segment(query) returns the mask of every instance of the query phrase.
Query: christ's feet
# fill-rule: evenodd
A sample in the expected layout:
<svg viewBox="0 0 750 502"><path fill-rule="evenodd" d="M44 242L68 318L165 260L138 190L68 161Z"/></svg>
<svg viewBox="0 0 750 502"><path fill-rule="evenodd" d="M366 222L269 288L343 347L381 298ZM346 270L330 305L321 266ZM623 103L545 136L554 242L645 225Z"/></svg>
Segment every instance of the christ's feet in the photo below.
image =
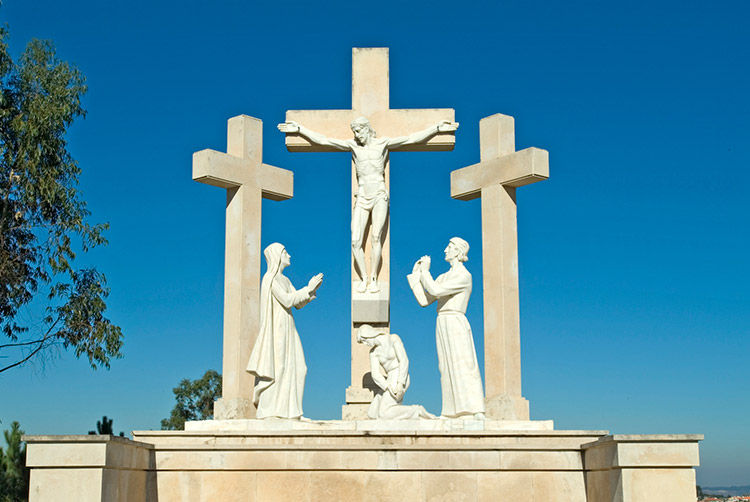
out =
<svg viewBox="0 0 750 502"><path fill-rule="evenodd" d="M357 286L356 291L360 293L363 293L367 291L367 282L365 281L360 281L358 285Z"/></svg>
<svg viewBox="0 0 750 502"><path fill-rule="evenodd" d="M380 291L380 288L378 283L376 279L372 278L368 287L367 290L370 293L376 293Z"/></svg>

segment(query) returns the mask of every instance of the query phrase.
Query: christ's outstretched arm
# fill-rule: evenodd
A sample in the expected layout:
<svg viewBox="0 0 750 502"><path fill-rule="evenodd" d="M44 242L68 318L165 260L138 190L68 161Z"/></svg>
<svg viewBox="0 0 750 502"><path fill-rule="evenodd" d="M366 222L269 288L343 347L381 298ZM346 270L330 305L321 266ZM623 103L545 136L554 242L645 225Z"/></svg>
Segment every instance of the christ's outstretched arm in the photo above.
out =
<svg viewBox="0 0 750 502"><path fill-rule="evenodd" d="M351 151L352 147L350 141L330 138L309 129L294 121L289 121L287 122L281 123L277 126L280 131L288 134L293 133L298 133L311 142L323 146L329 146L344 151Z"/></svg>
<svg viewBox="0 0 750 502"><path fill-rule="evenodd" d="M390 138L387 144L388 148L395 148L407 145L421 143L427 140L433 136L441 132L451 132L456 131L459 125L458 123L445 120L433 126L422 131L416 132L409 135L395 138Z"/></svg>

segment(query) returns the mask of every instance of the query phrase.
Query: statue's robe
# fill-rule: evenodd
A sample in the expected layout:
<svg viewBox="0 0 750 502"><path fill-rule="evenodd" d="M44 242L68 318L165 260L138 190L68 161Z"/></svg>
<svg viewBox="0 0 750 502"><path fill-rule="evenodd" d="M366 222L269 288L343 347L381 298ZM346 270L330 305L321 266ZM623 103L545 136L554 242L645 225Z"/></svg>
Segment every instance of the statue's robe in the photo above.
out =
<svg viewBox="0 0 750 502"><path fill-rule="evenodd" d="M427 272L409 274L407 278L415 297L422 307L437 301L436 341L442 393L442 417L454 417L485 412L483 388L471 328L465 314L472 287L472 276L461 263L460 264L433 280Z"/></svg>
<svg viewBox="0 0 750 502"><path fill-rule="evenodd" d="M299 418L303 415L302 406L305 379L307 370L301 342L291 311L292 307L299 308L305 305L312 299L307 286L299 290L295 289L288 278L279 272L274 278L270 293L260 301L266 320L251 355L247 370L256 376L255 396L254 400L257 408L257 418L277 417L284 418Z"/></svg>

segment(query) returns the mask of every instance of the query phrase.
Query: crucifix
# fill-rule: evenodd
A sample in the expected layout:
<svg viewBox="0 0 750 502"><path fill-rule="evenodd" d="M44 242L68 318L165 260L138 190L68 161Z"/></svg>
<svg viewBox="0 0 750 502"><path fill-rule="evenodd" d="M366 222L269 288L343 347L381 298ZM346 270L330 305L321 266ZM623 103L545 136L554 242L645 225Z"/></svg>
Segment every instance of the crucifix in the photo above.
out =
<svg viewBox="0 0 750 502"><path fill-rule="evenodd" d="M388 212L389 168L389 151L445 151L454 148L454 109L389 109L389 54L387 48L352 48L352 108L348 110L289 110L286 114L286 122L278 127L286 134L287 150L294 152L350 151L352 155L352 277L351 384L346 391L346 402L341 413L344 419L366 419L367 406L373 398L368 351L368 347L357 343L357 329L367 323L387 332L390 328L390 264Z"/></svg>
<svg viewBox="0 0 750 502"><path fill-rule="evenodd" d="M222 390L222 397L214 403L214 419L255 418L255 409L253 402L253 378L245 369L260 326L260 299L261 215L262 199L283 200L293 197L293 172L262 163L262 121L244 114L228 119L227 153L207 149L193 153L193 180L227 190L226 220Z"/></svg>
<svg viewBox="0 0 750 502"><path fill-rule="evenodd" d="M480 120L480 163L456 170L451 173L451 197L462 200L481 199L483 271L485 378L486 417L490 419L529 420L529 404L521 393L520 333L516 188L547 179L549 175L548 151L536 148L515 151L514 119L510 116L496 114Z"/></svg>

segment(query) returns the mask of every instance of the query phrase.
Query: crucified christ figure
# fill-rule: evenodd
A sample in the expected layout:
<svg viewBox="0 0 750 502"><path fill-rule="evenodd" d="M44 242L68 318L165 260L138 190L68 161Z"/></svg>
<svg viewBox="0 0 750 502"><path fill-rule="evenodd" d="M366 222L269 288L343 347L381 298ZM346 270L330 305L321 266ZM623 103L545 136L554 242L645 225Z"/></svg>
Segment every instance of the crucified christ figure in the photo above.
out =
<svg viewBox="0 0 750 502"><path fill-rule="evenodd" d="M344 140L330 138L310 130L294 121L285 122L278 125L279 130L286 133L298 133L311 142L320 145L351 152L356 172L358 186L352 219L352 249L356 271L360 278L360 282L357 287L357 292L377 293L380 289L377 279L381 262L383 230L387 218L389 206L389 198L385 182L385 168L390 150L403 146L424 142L438 133L455 131L458 127L458 122L443 121L425 130L396 138L377 138L367 118L361 117L352 121L350 125L355 139ZM364 244L365 232L369 218L372 218L371 261L369 273L365 263Z"/></svg>

